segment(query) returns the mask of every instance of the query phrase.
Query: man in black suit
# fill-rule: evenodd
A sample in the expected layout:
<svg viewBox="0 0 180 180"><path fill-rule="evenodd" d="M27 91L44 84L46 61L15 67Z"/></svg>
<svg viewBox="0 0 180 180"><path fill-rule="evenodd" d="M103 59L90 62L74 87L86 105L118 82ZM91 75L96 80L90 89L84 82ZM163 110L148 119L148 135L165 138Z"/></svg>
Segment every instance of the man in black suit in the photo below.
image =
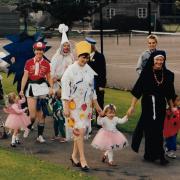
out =
<svg viewBox="0 0 180 180"><path fill-rule="evenodd" d="M106 63L104 55L97 51L96 46L95 48L96 41L94 39L87 37L84 39L91 44L91 50L90 59L88 63L88 65L99 75L95 76L95 87L97 96L97 100L101 108L103 109L104 103L104 89L106 85Z"/></svg>

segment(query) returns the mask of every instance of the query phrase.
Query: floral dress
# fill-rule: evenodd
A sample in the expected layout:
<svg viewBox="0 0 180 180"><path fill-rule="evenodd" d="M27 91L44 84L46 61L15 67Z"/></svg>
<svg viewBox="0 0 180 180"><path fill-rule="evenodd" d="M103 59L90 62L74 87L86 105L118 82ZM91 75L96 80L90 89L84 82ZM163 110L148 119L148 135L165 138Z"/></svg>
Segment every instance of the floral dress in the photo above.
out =
<svg viewBox="0 0 180 180"><path fill-rule="evenodd" d="M94 88L94 75L97 75L87 64L83 67L79 66L78 62L75 62L75 63L69 66L65 72L63 76L61 81L62 85L62 100L68 100L69 102L70 115L71 119L72 120L66 120L70 122L67 122L71 128L87 128L89 127L91 123L92 111L92 101L93 99L97 99L96 94Z"/></svg>

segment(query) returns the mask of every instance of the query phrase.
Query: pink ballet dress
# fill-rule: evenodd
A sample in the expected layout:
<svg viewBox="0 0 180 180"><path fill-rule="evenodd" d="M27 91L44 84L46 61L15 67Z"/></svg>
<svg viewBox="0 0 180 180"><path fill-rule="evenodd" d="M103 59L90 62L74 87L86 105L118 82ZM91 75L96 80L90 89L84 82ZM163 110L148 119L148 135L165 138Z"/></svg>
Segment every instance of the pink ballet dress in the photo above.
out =
<svg viewBox="0 0 180 180"><path fill-rule="evenodd" d="M127 120L127 116L125 116L121 119L117 117L115 117L111 120L107 118L109 117L98 117L97 121L99 125L103 126L102 127L98 132L94 138L91 144L93 147L98 149L106 151L107 150L119 150L127 146L128 144L128 142L124 135L119 131L117 130L116 126L117 124L121 124L125 123L128 119Z"/></svg>
<svg viewBox="0 0 180 180"><path fill-rule="evenodd" d="M21 105L19 103L15 103L9 106L9 107L5 109L5 112L9 114L7 118L5 123L5 127L9 128L10 129L19 129L21 128L26 129L27 127L31 122L30 123L30 118L24 113L25 109L21 109L19 106Z"/></svg>

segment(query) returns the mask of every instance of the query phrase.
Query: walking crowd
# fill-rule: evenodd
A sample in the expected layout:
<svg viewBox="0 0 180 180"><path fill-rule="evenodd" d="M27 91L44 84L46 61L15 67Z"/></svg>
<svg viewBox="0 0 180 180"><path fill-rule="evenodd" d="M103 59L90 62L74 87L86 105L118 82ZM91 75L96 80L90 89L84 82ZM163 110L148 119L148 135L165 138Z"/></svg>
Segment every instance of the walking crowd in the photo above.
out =
<svg viewBox="0 0 180 180"><path fill-rule="evenodd" d="M141 99L141 107L142 109L140 117L133 134L131 146L133 151L138 152L141 141L144 135L145 140L144 157L144 161L153 162L159 160L161 165L165 165L170 162L165 157L176 158L176 140L178 132L180 128L180 97L175 93L174 84L174 73L169 70L166 65L166 52L157 48L158 39L154 34L147 37L148 50L142 53L138 61L136 70L139 76L131 91L132 99L130 106L125 115L121 118L117 116L117 107L113 104L108 104L104 106L104 97L106 82L106 64L104 55L98 52L96 48L96 41L88 36L84 41L77 42L74 50L66 34L68 28L65 24L60 24L59 31L62 35L60 46L50 61L43 57L46 46L43 42L37 42L33 45L34 55L31 59L27 60L24 69L24 74L22 78L20 91L18 96L13 92L9 93L7 97L7 102L4 108L4 112L8 114L5 125L12 137L10 145L14 148L21 143L20 138L20 131L24 131L23 137L28 139L35 122L37 123L37 142L42 143L47 142L43 136L46 118L51 108L53 121L54 134L51 140L63 143L73 141L73 148L70 157L73 166L79 167L84 171L89 171L88 161L85 156L85 152L84 141L89 137L92 132L92 119L95 115L96 122L95 124L99 129L91 144L93 147L102 151L102 156L101 160L104 164L106 161L109 166L116 166L113 156L113 152L127 147L129 143L126 138L117 128L117 124L127 123L130 116L134 113L138 100ZM21 106L26 101L27 107Z"/></svg>

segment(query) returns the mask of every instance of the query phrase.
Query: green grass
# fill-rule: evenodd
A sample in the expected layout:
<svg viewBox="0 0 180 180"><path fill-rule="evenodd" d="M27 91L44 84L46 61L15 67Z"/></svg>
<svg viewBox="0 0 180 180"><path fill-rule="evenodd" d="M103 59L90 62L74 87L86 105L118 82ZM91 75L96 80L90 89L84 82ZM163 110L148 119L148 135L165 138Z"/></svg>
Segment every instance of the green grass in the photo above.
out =
<svg viewBox="0 0 180 180"><path fill-rule="evenodd" d="M119 117L123 117L128 109L131 103L131 99L132 97L130 93L130 92L123 91L112 89L106 89L105 98L105 104L113 103L117 108L117 113ZM130 117L128 122L122 125L119 125L118 127L121 131L126 132L132 133L139 119L140 114L141 110L140 106L140 102L138 102L137 106L136 104L136 109L135 114L131 117ZM178 143L180 143L180 132L177 139Z"/></svg>
<svg viewBox="0 0 180 180"><path fill-rule="evenodd" d="M131 92L117 90L113 89L106 89L105 98L105 104L113 103L117 108L117 113L119 117L123 117L128 109L131 103L131 99L132 97L130 93ZM122 130L128 132L132 132L135 127L136 124L138 120L140 112L140 104L138 103L136 107L136 109L135 114L131 117L130 118L128 122L118 127Z"/></svg>
<svg viewBox="0 0 180 180"><path fill-rule="evenodd" d="M29 155L25 155L15 152L8 151L1 148L0 149L0 165L1 163L0 170L0 179L3 180L19 179L19 180L23 179L30 180L30 179L37 180L41 179L46 180L50 179L57 180L85 180L96 179L94 178L86 175L80 172L76 172L63 167L60 165L55 164L43 161Z"/></svg>

